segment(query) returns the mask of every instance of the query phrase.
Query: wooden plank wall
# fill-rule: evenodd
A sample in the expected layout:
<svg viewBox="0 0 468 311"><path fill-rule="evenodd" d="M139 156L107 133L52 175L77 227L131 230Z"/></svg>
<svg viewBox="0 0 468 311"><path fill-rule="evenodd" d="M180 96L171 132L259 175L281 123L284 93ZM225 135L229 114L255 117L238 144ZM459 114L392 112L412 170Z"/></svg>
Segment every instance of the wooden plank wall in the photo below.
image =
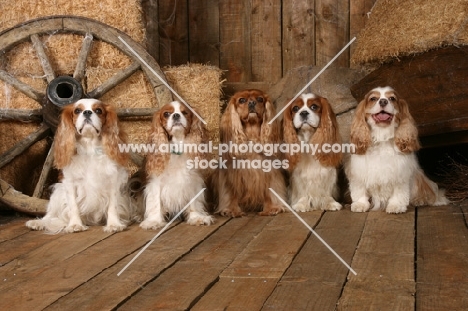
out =
<svg viewBox="0 0 468 311"><path fill-rule="evenodd" d="M226 71L225 77L228 83L257 83L274 84L292 68L311 65L323 66L364 27L368 13L376 0L174 0L170 1L158 0L141 0L147 28L147 50L163 66L191 63L207 63L217 66ZM333 66L350 67L350 49L335 61Z"/></svg>

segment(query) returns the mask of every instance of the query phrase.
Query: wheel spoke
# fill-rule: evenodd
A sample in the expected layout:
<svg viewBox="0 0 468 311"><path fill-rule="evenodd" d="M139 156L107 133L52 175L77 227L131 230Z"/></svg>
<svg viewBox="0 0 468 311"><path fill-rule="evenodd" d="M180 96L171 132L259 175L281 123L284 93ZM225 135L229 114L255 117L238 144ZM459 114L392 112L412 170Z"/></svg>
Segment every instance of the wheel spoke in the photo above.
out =
<svg viewBox="0 0 468 311"><path fill-rule="evenodd" d="M37 184L36 185L33 195L33 197L40 198L42 197L44 189L44 186L46 182L53 165L54 158L53 153L54 144L53 142L50 148L48 153L42 170Z"/></svg>
<svg viewBox="0 0 468 311"><path fill-rule="evenodd" d="M93 40L93 36L91 33L87 33L84 38L80 52L78 58L76 67L73 76L77 81L81 82L83 78L85 73L86 63L89 52L90 52Z"/></svg>
<svg viewBox="0 0 468 311"><path fill-rule="evenodd" d="M7 72L3 70L0 70L0 79L4 82L11 85L24 94L37 102L42 105L44 105L45 94L40 92L36 90L32 87L25 83L19 80Z"/></svg>
<svg viewBox="0 0 468 311"><path fill-rule="evenodd" d="M11 120L25 122L42 121L42 111L39 109L30 110L28 109L0 109L0 121L3 120Z"/></svg>
<svg viewBox="0 0 468 311"><path fill-rule="evenodd" d="M126 108L122 109L117 109L117 114L119 118L133 117L142 117L151 116L159 109L157 108Z"/></svg>
<svg viewBox="0 0 468 311"><path fill-rule="evenodd" d="M17 156L23 153L27 149L35 143L40 140L44 138L49 134L50 130L48 126L42 125L38 130L28 136L13 147L1 155L0 156L0 168L1 168L13 160Z"/></svg>
<svg viewBox="0 0 468 311"><path fill-rule="evenodd" d="M55 80L55 74L52 68L51 64L47 55L45 52L42 42L37 34L33 34L32 36L31 34L31 40L34 48L40 60L43 70L46 75L46 78L49 84L54 78Z"/></svg>
<svg viewBox="0 0 468 311"><path fill-rule="evenodd" d="M137 62L133 62L131 65L121 70L105 82L88 93L88 96L92 98L99 98L107 92L128 78L140 68L140 64Z"/></svg>

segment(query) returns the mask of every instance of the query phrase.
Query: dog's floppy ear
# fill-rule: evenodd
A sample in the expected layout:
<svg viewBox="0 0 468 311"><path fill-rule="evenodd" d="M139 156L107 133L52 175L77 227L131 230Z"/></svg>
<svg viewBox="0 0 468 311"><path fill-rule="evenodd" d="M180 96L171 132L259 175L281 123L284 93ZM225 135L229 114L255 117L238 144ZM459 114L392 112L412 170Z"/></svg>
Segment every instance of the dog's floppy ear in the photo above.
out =
<svg viewBox="0 0 468 311"><path fill-rule="evenodd" d="M245 141L246 137L239 115L236 109L236 98L232 97L229 102L227 107L221 118L220 127L220 138L221 142L228 143L232 141L232 143L240 143Z"/></svg>
<svg viewBox="0 0 468 311"><path fill-rule="evenodd" d="M163 127L161 117L162 119L162 110L158 110L153 116L151 132L149 139L150 144L155 147L154 152L150 152L146 157L145 168L148 177L153 174L157 176L161 174L166 166L170 158L170 154L157 151L160 145L169 145L169 139L168 134L165 128Z"/></svg>
<svg viewBox="0 0 468 311"><path fill-rule="evenodd" d="M321 112L320 121L319 125L311 139L310 143L320 146L324 146L326 143L331 148L333 145L341 143L341 138L339 132L337 120L332 108L330 104L326 98L320 97L321 108ZM316 159L324 166L331 166L336 167L340 164L342 157L342 152L333 152L332 148L330 153L320 152L315 155Z"/></svg>
<svg viewBox="0 0 468 311"><path fill-rule="evenodd" d="M406 153L410 153L416 151L420 149L420 144L418 138L418 131L414 120L411 115L409 111L409 107L406 101L402 99L398 99L398 112L396 116L399 123L395 131L395 143L401 152Z"/></svg>
<svg viewBox="0 0 468 311"><path fill-rule="evenodd" d="M371 137L370 128L366 120L366 111L365 113L367 98L367 94L365 98L358 105L355 111L355 115L351 127L350 142L355 145L355 153L360 155L365 154L371 143Z"/></svg>
<svg viewBox="0 0 468 311"><path fill-rule="evenodd" d="M276 115L276 110L274 106L271 102L269 98L264 93L265 101L265 109L263 114L263 118L261 128L261 142L266 143L279 142L281 138L280 135L280 129L279 122L275 119L270 125L269 123Z"/></svg>
<svg viewBox="0 0 468 311"><path fill-rule="evenodd" d="M286 144L291 145L296 144L300 144L297 134L296 128L294 127L291 107L287 107L283 115L282 125L283 133L283 139ZM288 169L290 172L293 171L298 162L300 161L301 155L300 153L290 154L289 152L284 155L288 161L289 165Z"/></svg>
<svg viewBox="0 0 468 311"><path fill-rule="evenodd" d="M60 118L60 122L56 131L54 142L54 148L53 152L54 156L54 164L57 169L62 169L70 163L73 156L76 152L76 131L75 126L73 122L73 117L74 105L70 104L63 108Z"/></svg>
<svg viewBox="0 0 468 311"><path fill-rule="evenodd" d="M120 152L119 148L119 144L124 143L126 139L126 135L120 128L118 122L118 117L115 111L111 106L107 104L103 104L103 107L106 113L106 117L105 122L103 126L102 133L102 139L106 154L113 160L121 165L125 165L128 158L128 153Z"/></svg>
<svg viewBox="0 0 468 311"><path fill-rule="evenodd" d="M191 125L188 133L187 134L187 142L193 144L202 144L207 143L208 137L206 127L204 123L194 113L190 112L191 114ZM201 153L197 152L191 152L190 155L192 158L199 157L200 159L206 157L206 153Z"/></svg>

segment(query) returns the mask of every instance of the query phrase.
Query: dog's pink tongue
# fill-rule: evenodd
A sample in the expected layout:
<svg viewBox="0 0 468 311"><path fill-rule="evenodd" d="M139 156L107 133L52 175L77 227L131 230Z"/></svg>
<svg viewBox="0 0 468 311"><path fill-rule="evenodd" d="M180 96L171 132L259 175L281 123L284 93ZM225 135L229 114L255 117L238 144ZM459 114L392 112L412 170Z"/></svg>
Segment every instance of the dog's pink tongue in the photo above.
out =
<svg viewBox="0 0 468 311"><path fill-rule="evenodd" d="M374 115L375 119L377 119L379 121L388 121L391 117L391 115L386 113L381 112L381 113L376 114Z"/></svg>

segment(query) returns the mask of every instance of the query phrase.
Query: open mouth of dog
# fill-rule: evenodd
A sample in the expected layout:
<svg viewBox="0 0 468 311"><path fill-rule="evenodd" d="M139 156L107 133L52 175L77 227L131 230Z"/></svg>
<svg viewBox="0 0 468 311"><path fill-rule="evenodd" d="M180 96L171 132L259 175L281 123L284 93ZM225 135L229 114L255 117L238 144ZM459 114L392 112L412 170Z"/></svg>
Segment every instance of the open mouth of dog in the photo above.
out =
<svg viewBox="0 0 468 311"><path fill-rule="evenodd" d="M376 123L382 123L382 122L386 123L390 123L393 119L393 114L389 113L385 111L379 111L381 112L372 115L372 116Z"/></svg>

